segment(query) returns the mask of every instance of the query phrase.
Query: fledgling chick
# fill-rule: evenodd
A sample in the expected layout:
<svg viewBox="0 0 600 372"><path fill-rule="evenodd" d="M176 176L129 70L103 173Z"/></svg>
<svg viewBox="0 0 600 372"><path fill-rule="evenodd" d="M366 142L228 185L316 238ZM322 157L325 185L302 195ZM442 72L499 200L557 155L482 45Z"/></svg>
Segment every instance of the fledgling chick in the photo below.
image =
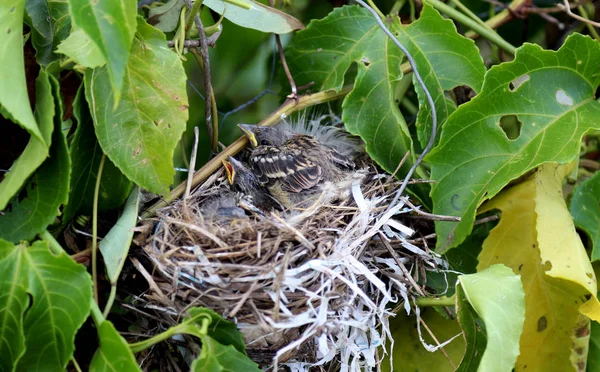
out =
<svg viewBox="0 0 600 372"><path fill-rule="evenodd" d="M238 206L237 196L234 192L228 191L218 196L210 199L201 205L200 213L203 219L208 222L215 223L220 225L224 222L229 222L234 220L247 219L248 217L243 209Z"/></svg>
<svg viewBox="0 0 600 372"><path fill-rule="evenodd" d="M298 207L298 202L311 197L318 193L325 183L335 183L347 177L349 171L354 169L354 162L331 147L325 145L313 136L300 134L290 134L280 127L265 127L241 124L239 126L248 138L254 149L250 156L250 162L256 176L260 182L268 188L272 195L286 207Z"/></svg>
<svg viewBox="0 0 600 372"><path fill-rule="evenodd" d="M234 191L238 193L242 204L253 206L264 212L268 212L274 209L279 210L283 210L282 206L270 193L267 189L263 187L256 175L239 161L229 155L228 160L223 162L227 175L228 180Z"/></svg>

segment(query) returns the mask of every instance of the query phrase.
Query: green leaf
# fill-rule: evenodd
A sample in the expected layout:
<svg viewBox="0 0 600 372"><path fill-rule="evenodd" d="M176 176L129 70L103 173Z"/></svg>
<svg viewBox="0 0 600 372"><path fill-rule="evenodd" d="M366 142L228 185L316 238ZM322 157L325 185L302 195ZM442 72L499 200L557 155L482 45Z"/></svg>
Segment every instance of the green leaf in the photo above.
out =
<svg viewBox="0 0 600 372"><path fill-rule="evenodd" d="M432 166L431 178L435 180L431 194L435 204L434 213L462 217L460 222L436 222L437 250L443 252L462 242L471 230L477 207L486 199L493 197L511 180L515 179L544 162L565 163L577 158L580 141L584 133L593 128L600 129L600 105L594 97L600 78L596 64L600 57L599 43L581 34L572 34L558 51L544 51L538 45L526 44L518 49L514 61L495 66L487 73L481 93L469 102L459 107L450 117L443 128L440 143L426 159ZM499 125L501 118L516 115L522 125L519 137L510 141Z"/></svg>
<svg viewBox="0 0 600 372"><path fill-rule="evenodd" d="M70 151L72 159L72 175L70 189L69 203L63 210L63 224L69 222L78 214L90 214L93 209L93 200L98 169L103 153L97 140L92 119L83 92L83 85L78 92L73 104L73 110L77 123L77 128L70 145ZM104 165L100 187L98 205L100 211L121 207L130 193L133 183L106 157Z"/></svg>
<svg viewBox="0 0 600 372"><path fill-rule="evenodd" d="M591 372L600 370L600 324L597 322L591 322L591 329L589 347L587 363L587 371Z"/></svg>
<svg viewBox="0 0 600 372"><path fill-rule="evenodd" d="M23 50L23 20L25 0L6 0L0 2L0 67L0 82L0 106L14 121L18 123L39 141L43 142L44 138L31 109L26 83Z"/></svg>
<svg viewBox="0 0 600 372"><path fill-rule="evenodd" d="M127 202L124 210L121 216L109 232L100 243L99 247L105 262L107 273L112 285L116 285L120 273L126 259L134 232L133 229L136 225L139 206L139 197L140 193L139 188L135 187L132 191Z"/></svg>
<svg viewBox="0 0 600 372"><path fill-rule="evenodd" d="M195 372L230 372L245 371L243 372L261 371L256 363L252 361L249 357L243 354L231 345L225 346L208 336L201 337L202 343L202 348L199 358L192 363L191 370Z"/></svg>
<svg viewBox="0 0 600 372"><path fill-rule="evenodd" d="M148 23L160 30L164 32L171 32L175 30L179 22L180 18L181 10L184 4L183 0L171 0L160 6L151 8L148 13Z"/></svg>
<svg viewBox="0 0 600 372"><path fill-rule="evenodd" d="M35 371L41 368L55 371L64 370L68 362L73 357L75 335L89 314L92 293L91 280L84 267L76 263L64 253L57 255L50 254L47 242L39 241L30 246L20 245L16 246L0 240L0 267L8 270L9 275L3 275L0 281L0 308L8 309L7 313L0 311L0 351L0 365L9 367L18 362L18 370L27 371ZM25 353L23 354L23 335L25 342Z"/></svg>
<svg viewBox="0 0 600 372"><path fill-rule="evenodd" d="M125 371L141 371L134 356L127 343L116 330L111 322L104 320L98 330L100 342L100 347L96 352L90 364L89 371L93 372L108 371L118 372Z"/></svg>
<svg viewBox="0 0 600 372"><path fill-rule="evenodd" d="M593 249L592 248L591 260L594 261L600 259L600 172L597 172L593 177L583 182L574 190L569 209L574 221L575 225L587 233L591 240Z"/></svg>
<svg viewBox="0 0 600 372"><path fill-rule="evenodd" d="M483 322L469 303L466 298L465 294L460 285L456 285L457 304L456 305L457 317L462 330L462 335L465 341L466 349L460 364L456 372L468 372L478 370L479 366L487 345L487 338Z"/></svg>
<svg viewBox="0 0 600 372"><path fill-rule="evenodd" d="M415 60L418 69L434 101L439 126L445 122L450 114L456 109L455 103L443 93L458 86L469 85L475 92L479 92L483 83L483 78L486 70L481 56L473 40L465 38L459 35L452 21L441 17L439 13L430 6L425 5L418 20L405 27L397 28L397 36L400 42L404 45ZM413 76L415 88L418 94L420 107L416 122L420 144L424 148L428 142L431 135L431 110L422 89ZM439 140L440 131L438 131L436 140Z"/></svg>
<svg viewBox="0 0 600 372"><path fill-rule="evenodd" d="M525 317L525 311L524 292L519 275L515 275L511 269L503 265L494 265L478 273L459 276L459 283L467 301L485 324L487 339L487 347L481 359L478 370L483 371L510 371L514 367L519 351L519 342ZM468 350L476 351L480 345L481 336L471 332L465 336L467 341L475 341L478 346L473 347L467 346ZM470 354L463 362L476 363L478 358ZM472 364L468 364L464 370L473 371Z"/></svg>
<svg viewBox="0 0 600 372"><path fill-rule="evenodd" d="M0 298L0 370L5 371L13 371L18 361L25 352L25 343L23 323L23 315L30 304L27 294L27 266L26 262L20 254L19 250L14 248L12 244L0 239L0 271L2 274L0 277L0 291L3 295Z"/></svg>
<svg viewBox="0 0 600 372"><path fill-rule="evenodd" d="M15 242L32 239L35 235L44 231L54 220L60 214L59 207L68 201L68 188L71 171L71 163L65 137L61 128L62 108L60 103L58 82L52 77L50 77L52 84L57 112L54 118L54 127L52 143L49 157L37 170L17 196L10 201L8 206L0 217L0 238Z"/></svg>
<svg viewBox="0 0 600 372"><path fill-rule="evenodd" d="M58 58L55 53L56 46L69 35L69 31L71 27L71 19L69 13L68 3L63 0L26 0L26 9L28 14L31 19L32 33L32 43L37 52L36 59L41 66L46 66Z"/></svg>
<svg viewBox="0 0 600 372"><path fill-rule="evenodd" d="M331 89L340 90L344 83L344 77L354 62L358 69L353 90L344 98L342 118L349 132L360 136L366 144L367 153L388 173L394 172L403 157L410 151L414 162L416 158L409 130L395 100L395 88L402 75L400 67L404 57L401 51L380 29L374 17L365 9L355 6L338 7L324 19L311 22L306 30L299 32L288 47L287 59L298 86L314 81L320 91ZM483 64L472 41L466 40L459 35L450 21L445 20L431 7L425 6L421 18L410 26L402 26L398 17L392 17L388 23L389 29L401 39L414 57L427 85L435 100L441 123L454 107L444 96L444 91L458 85L472 85L478 90L483 72ZM428 190L426 186L417 186L420 199L427 199ZM419 117L419 123L428 120L428 108L424 108ZM397 175L405 175L413 162L408 161ZM419 176L426 177L426 173L419 169ZM441 36L447 42L437 42Z"/></svg>
<svg viewBox="0 0 600 372"><path fill-rule="evenodd" d="M224 319L217 313L210 309L202 307L193 307L187 310L190 317L197 317L198 321L195 322L201 326L203 317L198 317L203 314L207 315L211 318L211 322L208 328L208 336L214 339L221 344L226 346L231 345L240 352L244 354L246 353L246 347L243 336L234 323Z"/></svg>
<svg viewBox="0 0 600 372"><path fill-rule="evenodd" d="M49 80L48 74L42 70L36 80L36 94L35 117L40 126L42 139L32 136L22 154L16 159L0 184L0 210L3 210L24 184L30 176L44 161L48 155L48 148L51 144L52 134L54 127L53 118L55 114L55 103L52 94L52 89Z"/></svg>
<svg viewBox="0 0 600 372"><path fill-rule="evenodd" d="M123 90L126 70L137 25L137 8L135 0L104 0L100 1L84 0L69 0L73 21L77 26L83 30L98 47L107 62L106 68L114 96L112 100L114 106L118 105Z"/></svg>
<svg viewBox="0 0 600 372"><path fill-rule="evenodd" d="M99 48L81 28L74 26L68 37L59 44L56 52L64 54L75 61L76 63L89 68L93 68L105 65L106 61Z"/></svg>
<svg viewBox="0 0 600 372"><path fill-rule="evenodd" d="M188 115L188 102L186 90L186 76L180 60L177 55L167 48L164 33L148 25L140 17L138 33L134 42L124 81L122 101L114 112L114 100L108 80L106 66L85 73L86 98L90 107L99 143L106 154L127 177L142 187L158 194L166 194L173 179L174 171L172 161L174 150L184 130Z"/></svg>
<svg viewBox="0 0 600 372"><path fill-rule="evenodd" d="M258 30L266 33L285 34L296 30L303 29L304 25L297 19L285 13L253 0L242 0L241 3L246 3L249 7L249 9L234 5L228 2L221 0L204 0L203 5L222 15L227 19L236 24L244 27Z"/></svg>

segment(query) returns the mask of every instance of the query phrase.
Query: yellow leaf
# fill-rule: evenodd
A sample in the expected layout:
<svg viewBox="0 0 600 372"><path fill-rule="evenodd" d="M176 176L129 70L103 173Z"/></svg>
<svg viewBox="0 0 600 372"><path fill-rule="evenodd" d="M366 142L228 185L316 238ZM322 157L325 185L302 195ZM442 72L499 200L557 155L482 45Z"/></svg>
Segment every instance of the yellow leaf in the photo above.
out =
<svg viewBox="0 0 600 372"><path fill-rule="evenodd" d="M501 263L511 267L515 273L520 274L525 291L526 313L524 326L520 341L520 353L516 365L516 371L573 371L575 365L580 368L581 364L572 362L573 343L572 338L581 327L580 312L593 319L598 319L600 305L596 297L597 284L593 269L577 233L562 194L562 179L572 170L572 165L562 166L547 164L540 167L531 179L505 190L484 206L482 212L497 209L502 210L502 219L492 231L484 243L479 259L478 272L494 264ZM587 302L587 296L592 298Z"/></svg>

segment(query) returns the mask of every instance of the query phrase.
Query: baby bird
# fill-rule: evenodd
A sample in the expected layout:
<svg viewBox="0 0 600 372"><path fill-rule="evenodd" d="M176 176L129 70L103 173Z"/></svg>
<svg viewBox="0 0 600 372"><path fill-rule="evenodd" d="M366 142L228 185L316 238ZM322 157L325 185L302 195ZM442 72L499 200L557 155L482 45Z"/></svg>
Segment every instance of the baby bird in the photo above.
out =
<svg viewBox="0 0 600 372"><path fill-rule="evenodd" d="M244 204L251 209L253 206L262 212L267 212L274 209L279 210L283 210L282 206L270 193L267 189L263 187L256 175L239 161L229 155L228 160L223 162L224 167L227 174L227 178L234 191L241 197L240 204Z"/></svg>
<svg viewBox="0 0 600 372"><path fill-rule="evenodd" d="M298 202L313 196L320 191L325 183L337 182L345 178L348 171L354 169L354 162L334 149L324 144L314 137L309 135L291 133L279 126L271 127L241 124L239 126L247 137L254 148L250 156L250 162L256 176L260 183L266 186L274 197L278 199L286 208L297 206Z"/></svg>

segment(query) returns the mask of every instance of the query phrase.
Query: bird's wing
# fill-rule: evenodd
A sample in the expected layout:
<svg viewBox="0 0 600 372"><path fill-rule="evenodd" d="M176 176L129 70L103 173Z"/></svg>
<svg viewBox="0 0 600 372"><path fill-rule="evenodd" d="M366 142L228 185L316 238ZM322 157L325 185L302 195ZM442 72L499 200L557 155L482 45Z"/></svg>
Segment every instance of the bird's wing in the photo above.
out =
<svg viewBox="0 0 600 372"><path fill-rule="evenodd" d="M281 183L283 190L296 193L313 188L322 180L322 169L304 155L301 148L286 143L285 145L280 147L268 146L261 146L255 149L251 157L252 164L261 183L266 184L277 182Z"/></svg>
<svg viewBox="0 0 600 372"><path fill-rule="evenodd" d="M316 153L326 158L333 163L339 168L347 170L354 169L355 165L354 162L333 148L324 144L314 137L307 135L298 135L285 142L290 146L294 147L295 146L299 148L302 153L307 153L309 152Z"/></svg>

